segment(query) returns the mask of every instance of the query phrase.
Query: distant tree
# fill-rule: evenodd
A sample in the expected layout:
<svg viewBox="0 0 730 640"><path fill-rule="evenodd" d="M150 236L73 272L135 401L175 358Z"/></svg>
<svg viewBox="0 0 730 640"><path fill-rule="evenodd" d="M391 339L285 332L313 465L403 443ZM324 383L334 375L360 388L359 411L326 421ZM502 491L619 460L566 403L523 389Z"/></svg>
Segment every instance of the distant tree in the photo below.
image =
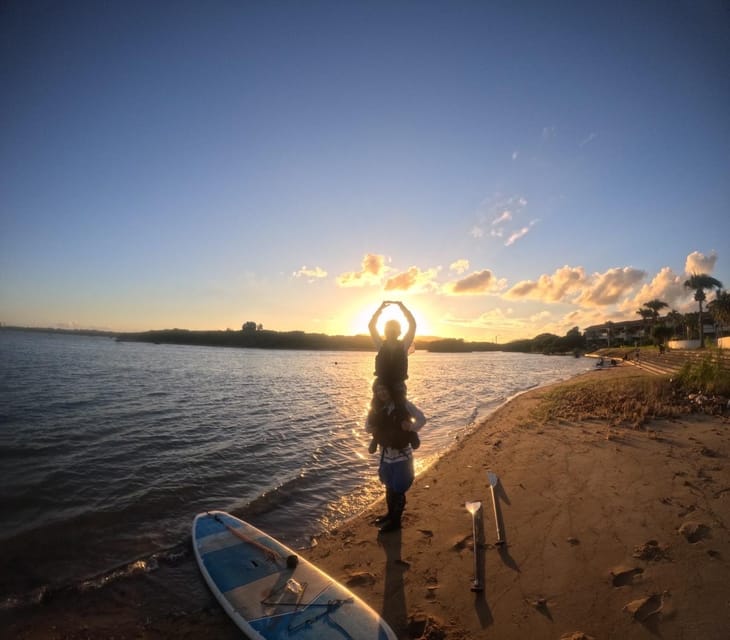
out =
<svg viewBox="0 0 730 640"><path fill-rule="evenodd" d="M703 314L703 303L706 299L705 290L721 289L723 285L720 281L707 274L699 273L701 274L694 273L689 279L684 282L684 287L695 291L694 298L698 303L698 322L700 346L702 349L704 346L704 334L702 312Z"/></svg>
<svg viewBox="0 0 730 640"><path fill-rule="evenodd" d="M672 308L666 317L667 324L672 327L673 331L673 336L675 337L683 335L683 331L685 324L685 320L683 315L677 311Z"/></svg>
<svg viewBox="0 0 730 640"><path fill-rule="evenodd" d="M565 337L560 340L563 351L571 351L579 349L584 349L586 345L585 337L581 333L579 327L575 326L567 332Z"/></svg>
<svg viewBox="0 0 730 640"><path fill-rule="evenodd" d="M658 345L665 343L674 333L674 328L663 324L658 324L653 327L651 333L655 343Z"/></svg>
<svg viewBox="0 0 730 640"><path fill-rule="evenodd" d="M653 299L648 302L644 303L643 307L649 309L651 312L652 324L655 325L658 319L660 310L669 306L667 303L658 299Z"/></svg>
<svg viewBox="0 0 730 640"><path fill-rule="evenodd" d="M715 299L708 304L708 310L712 315L721 333L723 332L724 328L730 326L730 292L720 290L717 294Z"/></svg>
<svg viewBox="0 0 730 640"><path fill-rule="evenodd" d="M257 330L257 324L252 321L248 321L242 324L242 331L245 333L255 333Z"/></svg>
<svg viewBox="0 0 730 640"><path fill-rule="evenodd" d="M611 341L613 333L614 326L613 322L609 320L606 323L607 343L607 345L610 349L611 345Z"/></svg>
<svg viewBox="0 0 730 640"><path fill-rule="evenodd" d="M642 319L642 328L645 337L648 333L647 328L647 323L651 323L654 316L654 312L650 309L646 307L641 307L635 312L640 315Z"/></svg>

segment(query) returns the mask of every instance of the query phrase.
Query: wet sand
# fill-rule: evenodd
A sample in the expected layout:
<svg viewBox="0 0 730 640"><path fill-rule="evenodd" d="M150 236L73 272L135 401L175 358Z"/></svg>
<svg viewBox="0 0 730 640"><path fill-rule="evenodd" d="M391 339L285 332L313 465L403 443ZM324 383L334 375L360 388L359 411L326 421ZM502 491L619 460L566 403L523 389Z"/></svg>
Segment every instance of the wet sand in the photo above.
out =
<svg viewBox="0 0 730 640"><path fill-rule="evenodd" d="M338 528L301 553L372 604L403 639L528 638L532 639L595 638L725 639L730 627L730 421L723 417L684 413L682 407L668 408L659 419L661 398L652 405L633 392L652 384L648 375L627 365L588 373L573 380L523 394L497 411L415 481L409 493L402 531L379 535L372 522L382 503ZM10 637L33 639L90 638L232 638L240 636L208 592L190 561L151 572L131 593L124 581L84 597L83 606L74 607L73 594L61 595L12 622ZM482 509L476 513L478 564L484 590L472 592L475 566L471 516L464 506L466 501L481 501ZM499 546L486 470L498 474L497 501L505 542ZM177 597L176 584L186 584L184 599ZM191 594L190 581L199 582Z"/></svg>

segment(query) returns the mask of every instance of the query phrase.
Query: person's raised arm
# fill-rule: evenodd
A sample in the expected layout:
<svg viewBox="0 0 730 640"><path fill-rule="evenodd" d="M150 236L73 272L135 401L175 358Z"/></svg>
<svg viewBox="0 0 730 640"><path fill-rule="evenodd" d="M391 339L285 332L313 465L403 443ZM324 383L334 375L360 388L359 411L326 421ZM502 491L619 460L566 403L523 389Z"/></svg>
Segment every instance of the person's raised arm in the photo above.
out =
<svg viewBox="0 0 730 640"><path fill-rule="evenodd" d="M405 350L409 349L415 337L416 331L416 322L413 315L401 301L398 304L408 323L408 329L403 339L403 343Z"/></svg>
<svg viewBox="0 0 730 640"><path fill-rule="evenodd" d="M387 302L383 302L374 313L370 321L368 326L371 337L377 349L381 347L382 343L382 339L378 332L377 327L377 322L379 317L383 310L387 306Z"/></svg>

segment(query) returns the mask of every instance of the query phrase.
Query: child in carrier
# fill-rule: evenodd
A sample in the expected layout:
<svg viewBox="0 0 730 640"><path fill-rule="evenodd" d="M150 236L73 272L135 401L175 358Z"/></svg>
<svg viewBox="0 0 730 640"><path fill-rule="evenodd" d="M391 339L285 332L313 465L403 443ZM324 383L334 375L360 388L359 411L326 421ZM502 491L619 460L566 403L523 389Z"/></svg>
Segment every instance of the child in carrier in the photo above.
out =
<svg viewBox="0 0 730 640"><path fill-rule="evenodd" d="M368 421L373 425L378 421L374 418L385 406L376 389L381 385L387 389L390 401L394 406L395 416L398 421L407 421L411 417L406 406L406 396L407 390L405 381L408 377L408 355L415 336L416 326L415 318L402 302L384 301L372 316L369 325L369 329L373 342L378 350L375 360L375 379ZM377 322L382 311L392 303L399 306L408 323L408 329L403 339L399 340L401 326L397 320L389 320L385 325L385 339L381 338L377 330ZM374 453L377 449L378 444L384 445L379 439L379 432L376 428L373 432L374 436L369 447L369 452ZM421 445L417 432L408 432L411 446L416 449Z"/></svg>

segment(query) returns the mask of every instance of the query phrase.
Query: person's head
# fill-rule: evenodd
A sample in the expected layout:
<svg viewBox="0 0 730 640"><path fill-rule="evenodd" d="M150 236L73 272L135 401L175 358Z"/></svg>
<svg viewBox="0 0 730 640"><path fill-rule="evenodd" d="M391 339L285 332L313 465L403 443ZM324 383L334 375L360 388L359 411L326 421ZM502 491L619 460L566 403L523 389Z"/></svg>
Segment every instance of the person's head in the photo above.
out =
<svg viewBox="0 0 730 640"><path fill-rule="evenodd" d="M389 404L391 402L392 398L391 394L387 386L379 381L377 379L373 385L373 390L374 394L383 405Z"/></svg>
<svg viewBox="0 0 730 640"><path fill-rule="evenodd" d="M384 329L385 336L386 340L397 340L401 333L401 328L400 324L397 320L391 319L386 322Z"/></svg>

